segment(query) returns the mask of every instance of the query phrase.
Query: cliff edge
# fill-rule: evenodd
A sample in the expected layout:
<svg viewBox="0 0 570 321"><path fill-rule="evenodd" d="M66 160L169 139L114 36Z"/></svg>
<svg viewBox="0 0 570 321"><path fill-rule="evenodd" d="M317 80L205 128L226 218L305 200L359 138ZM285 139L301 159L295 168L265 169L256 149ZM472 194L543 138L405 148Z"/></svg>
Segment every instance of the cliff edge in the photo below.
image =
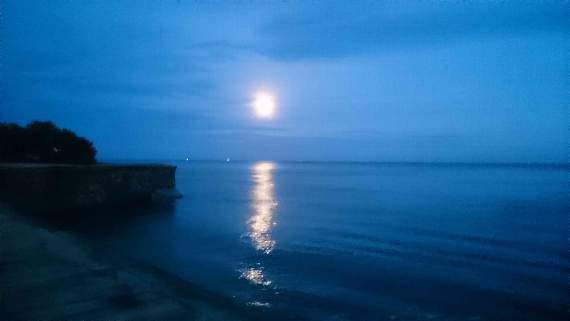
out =
<svg viewBox="0 0 570 321"><path fill-rule="evenodd" d="M176 166L157 164L135 164L131 165L111 164L77 165L63 164L0 164L0 199L15 206L33 210L47 211L83 208L92 208L119 205L141 204L143 202L151 202L157 194L162 201L165 195L169 195L173 198L181 197L180 193L164 191L174 191Z"/></svg>

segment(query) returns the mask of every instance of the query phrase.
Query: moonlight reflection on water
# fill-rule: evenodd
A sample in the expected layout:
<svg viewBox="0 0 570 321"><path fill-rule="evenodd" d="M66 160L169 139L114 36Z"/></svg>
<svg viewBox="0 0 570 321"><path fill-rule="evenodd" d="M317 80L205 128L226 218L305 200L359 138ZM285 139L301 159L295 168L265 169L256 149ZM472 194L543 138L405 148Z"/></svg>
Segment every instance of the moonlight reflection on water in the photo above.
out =
<svg viewBox="0 0 570 321"><path fill-rule="evenodd" d="M272 172L276 166L270 162L261 162L255 164L252 169L252 176L254 183L254 187L252 191L253 201L253 212L251 217L248 222L249 230L249 235L256 249L267 254L271 253L275 246L275 240L272 239L270 232L275 224L274 217L274 211L277 206L274 194L274 186Z"/></svg>
<svg viewBox="0 0 570 321"><path fill-rule="evenodd" d="M277 206L276 199L274 195L274 185L272 173L275 167L274 163L268 162L258 162L252 168L252 177L254 184L252 191L252 214L248 221L248 235L251 240L253 247L263 255L269 255L275 247L276 242L271 238L271 230L275 224L274 217L274 212ZM267 280L263 274L263 269L258 262L257 265L246 269L241 273L241 277L256 285L270 285L271 281Z"/></svg>

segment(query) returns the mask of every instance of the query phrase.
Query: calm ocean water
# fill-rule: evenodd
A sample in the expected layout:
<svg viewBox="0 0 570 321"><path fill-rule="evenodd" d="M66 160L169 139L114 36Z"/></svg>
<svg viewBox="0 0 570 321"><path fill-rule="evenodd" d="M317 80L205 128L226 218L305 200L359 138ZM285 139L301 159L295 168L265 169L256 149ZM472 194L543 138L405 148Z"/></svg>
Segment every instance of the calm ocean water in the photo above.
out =
<svg viewBox="0 0 570 321"><path fill-rule="evenodd" d="M143 215L91 233L90 237L135 261L150 264L216 293L229 297L272 318L322 320L564 320L568 315L568 255L569 172L567 167L340 163L218 162L179 162L177 173L177 187L185 195L174 207L151 215Z"/></svg>

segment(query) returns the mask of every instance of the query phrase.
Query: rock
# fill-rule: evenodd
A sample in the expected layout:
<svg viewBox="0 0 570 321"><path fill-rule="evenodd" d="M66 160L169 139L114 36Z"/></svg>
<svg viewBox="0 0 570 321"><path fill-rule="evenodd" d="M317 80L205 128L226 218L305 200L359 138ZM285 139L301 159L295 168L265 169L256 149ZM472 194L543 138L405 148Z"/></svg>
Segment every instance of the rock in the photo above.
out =
<svg viewBox="0 0 570 321"><path fill-rule="evenodd" d="M155 202L170 202L176 199L179 199L183 197L183 196L177 189L173 188L163 188L153 192L152 197L152 201Z"/></svg>
<svg viewBox="0 0 570 321"><path fill-rule="evenodd" d="M1 164L0 169L0 199L14 205L27 209L42 211L57 211L80 208L85 209L118 205L132 205L143 204L154 200L156 194L158 199L174 199L182 197L175 189L175 166L156 164L141 164L127 165L111 164L77 165L31 164Z"/></svg>

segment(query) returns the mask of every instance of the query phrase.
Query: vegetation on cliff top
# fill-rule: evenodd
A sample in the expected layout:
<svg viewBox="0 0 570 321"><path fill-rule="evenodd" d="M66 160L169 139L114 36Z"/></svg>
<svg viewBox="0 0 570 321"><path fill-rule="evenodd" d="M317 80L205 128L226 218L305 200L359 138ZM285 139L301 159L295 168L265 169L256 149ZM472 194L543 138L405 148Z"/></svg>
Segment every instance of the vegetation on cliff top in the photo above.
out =
<svg viewBox="0 0 570 321"><path fill-rule="evenodd" d="M92 164L96 162L96 151L92 142L82 137L77 136L75 133L67 129L60 129L51 122L34 121L23 127L13 123L0 123L0 163L15 163L22 162L45 163L80 164Z"/></svg>

